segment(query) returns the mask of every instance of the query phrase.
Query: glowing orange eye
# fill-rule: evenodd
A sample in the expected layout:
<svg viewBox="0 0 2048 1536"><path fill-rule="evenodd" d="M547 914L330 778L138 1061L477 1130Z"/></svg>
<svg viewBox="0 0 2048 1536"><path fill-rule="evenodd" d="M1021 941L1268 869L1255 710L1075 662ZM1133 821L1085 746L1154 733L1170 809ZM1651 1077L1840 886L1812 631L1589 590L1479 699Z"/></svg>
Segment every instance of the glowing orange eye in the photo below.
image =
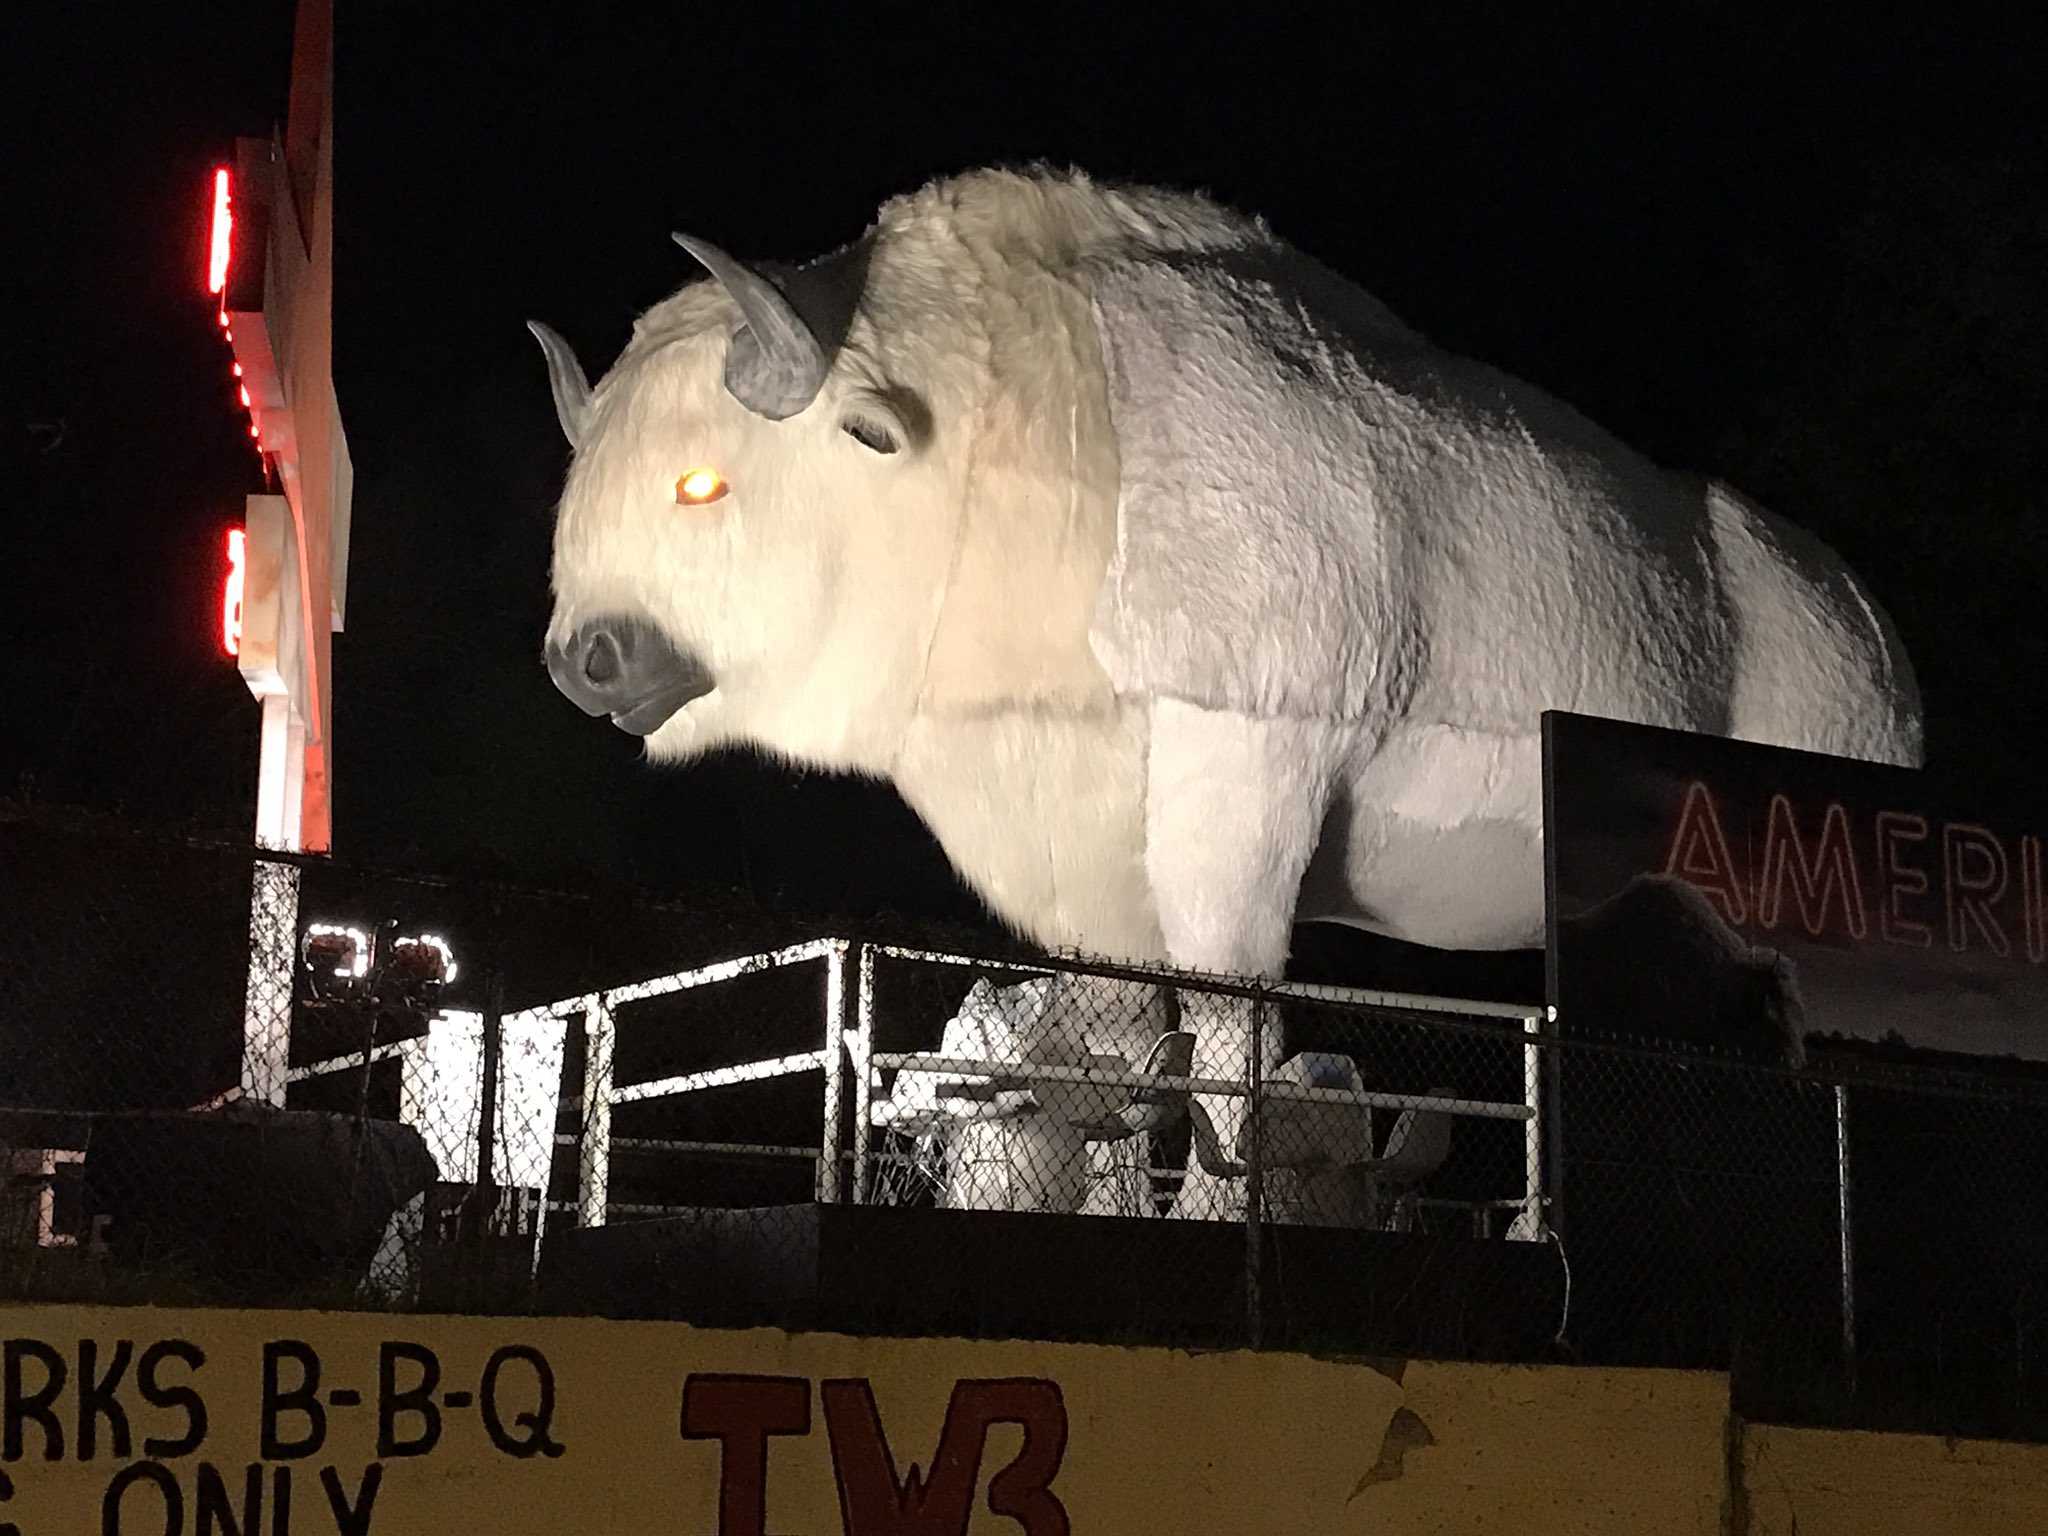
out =
<svg viewBox="0 0 2048 1536"><path fill-rule="evenodd" d="M697 467L687 472L676 481L675 500L680 505L702 505L718 500L727 494L730 485L716 471L706 467Z"/></svg>

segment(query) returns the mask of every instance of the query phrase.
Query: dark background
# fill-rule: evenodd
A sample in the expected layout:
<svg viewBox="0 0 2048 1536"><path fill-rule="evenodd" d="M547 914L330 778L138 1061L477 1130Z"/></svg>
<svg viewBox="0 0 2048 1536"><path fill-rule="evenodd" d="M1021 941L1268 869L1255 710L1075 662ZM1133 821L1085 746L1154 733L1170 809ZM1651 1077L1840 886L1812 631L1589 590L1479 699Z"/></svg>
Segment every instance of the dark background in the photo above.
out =
<svg viewBox="0 0 2048 1536"><path fill-rule="evenodd" d="M856 235L883 197L977 162L1036 159L1214 190L1358 280L1435 339L1540 383L1665 464L1719 475L1827 538L1869 579L1904 631L1927 697L1932 764L1968 792L2039 798L2035 741L2048 710L2042 363L2048 349L2048 187L2040 131L2043 24L1974 4L1565 6L1238 7L1226 21L1186 8L581 6L539 22L515 8L337 5L337 387L357 473L347 632L336 638L335 849L345 858L676 894L730 891L819 911L972 917L937 848L888 790L729 758L660 774L557 696L539 666L552 505L565 460L526 316L556 324L600 372L638 311L692 274L667 232L688 227L749 256L807 256ZM254 787L257 709L212 638L221 535L259 481L202 285L207 169L283 117L290 48L289 4L115 4L33 5L7 51L7 297L0 383L0 792L246 836Z"/></svg>

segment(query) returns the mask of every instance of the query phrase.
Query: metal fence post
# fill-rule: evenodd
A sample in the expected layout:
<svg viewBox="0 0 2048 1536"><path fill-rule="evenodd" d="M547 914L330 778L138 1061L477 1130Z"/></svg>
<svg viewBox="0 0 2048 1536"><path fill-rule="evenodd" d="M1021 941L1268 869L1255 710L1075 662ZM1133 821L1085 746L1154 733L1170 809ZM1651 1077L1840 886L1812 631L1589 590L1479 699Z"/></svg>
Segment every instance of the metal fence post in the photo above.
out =
<svg viewBox="0 0 2048 1536"><path fill-rule="evenodd" d="M585 1058L580 1112L582 1119L578 1158L578 1227L603 1226L607 1219L611 1129L615 1025L607 997L595 993L584 1000Z"/></svg>
<svg viewBox="0 0 2048 1536"><path fill-rule="evenodd" d="M494 963L485 978L485 995L481 1023L481 1081L477 1112L477 1150L472 1187L465 1201L464 1242L479 1245L488 1232L496 1208L495 1143L497 1136L497 1104L502 1067L503 982L501 968Z"/></svg>
<svg viewBox="0 0 2048 1536"><path fill-rule="evenodd" d="M856 955L855 1024L851 1043L852 1065L855 1073L852 1178L852 1199L857 1203L867 1202L871 1158L874 1036L874 950L866 944L854 945Z"/></svg>
<svg viewBox="0 0 2048 1536"><path fill-rule="evenodd" d="M1524 1201L1524 1219L1529 1239L1538 1240L1543 1236L1548 1219L1543 1163L1545 1130L1542 1083L1544 1063L1540 1040L1542 1023L1541 1015L1533 1015L1523 1021L1524 1103L1531 1113L1524 1124L1525 1194Z"/></svg>
<svg viewBox="0 0 2048 1536"><path fill-rule="evenodd" d="M847 1003L846 970L848 947L844 940L834 940L827 954L822 1053L823 1093L822 1130L815 1185L815 1200L821 1204L840 1203L844 1181L842 1125L844 1117L847 1057L847 1031L845 1021Z"/></svg>
<svg viewBox="0 0 2048 1536"><path fill-rule="evenodd" d="M1546 1119L1549 1163L1545 1185L1548 1208L1548 1227L1560 1233L1565 1231L1563 1192L1565 1182L1563 1120L1562 1068L1564 1053L1564 1041L1557 1008L1553 1005L1545 1010L1552 1034L1547 1063Z"/></svg>
<svg viewBox="0 0 2048 1536"><path fill-rule="evenodd" d="M1250 1024L1245 1064L1247 1087L1245 1178L1246 1195L1245 1218L1246 1231L1245 1274L1246 1325L1249 1346L1255 1349L1263 1344L1262 1256L1263 1174L1263 1035L1265 1006L1262 992L1256 992L1249 1002Z"/></svg>
<svg viewBox="0 0 2048 1536"><path fill-rule="evenodd" d="M1853 1387L1856 1350L1854 1259L1852 1195L1849 1129L1849 1103L1845 1084L1836 1083L1833 1088L1835 1120L1838 1236L1839 1298L1845 1361Z"/></svg>
<svg viewBox="0 0 2048 1536"><path fill-rule="evenodd" d="M241 1089L248 1098L282 1107L285 1102L289 1067L293 988L296 968L301 872L296 863L259 857L252 860L248 966L244 1009Z"/></svg>

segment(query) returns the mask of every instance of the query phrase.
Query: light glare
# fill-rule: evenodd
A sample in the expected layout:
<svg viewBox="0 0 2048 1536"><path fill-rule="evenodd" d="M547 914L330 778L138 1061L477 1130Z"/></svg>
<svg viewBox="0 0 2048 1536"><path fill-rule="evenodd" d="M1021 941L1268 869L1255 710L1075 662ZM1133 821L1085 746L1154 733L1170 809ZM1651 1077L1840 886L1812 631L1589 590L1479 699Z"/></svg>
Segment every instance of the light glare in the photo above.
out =
<svg viewBox="0 0 2048 1536"><path fill-rule="evenodd" d="M327 923L314 923L307 926L305 946L309 963L319 948L310 942L321 937L333 937L347 940L346 946L337 953L329 951L338 962L333 971L335 978L347 980L361 979L367 972L370 960L370 937L365 931L345 924Z"/></svg>
<svg viewBox="0 0 2048 1536"><path fill-rule="evenodd" d="M415 937L403 937L396 940L393 946L394 950L412 946L417 946L437 951L443 964L443 980L450 983L456 979L458 968L449 945L441 936L430 933L423 933Z"/></svg>
<svg viewBox="0 0 2048 1536"><path fill-rule="evenodd" d="M229 657L238 657L242 635L246 561L246 534L242 528L228 530L226 541L228 568L223 586L221 614L221 631L223 648Z"/></svg>

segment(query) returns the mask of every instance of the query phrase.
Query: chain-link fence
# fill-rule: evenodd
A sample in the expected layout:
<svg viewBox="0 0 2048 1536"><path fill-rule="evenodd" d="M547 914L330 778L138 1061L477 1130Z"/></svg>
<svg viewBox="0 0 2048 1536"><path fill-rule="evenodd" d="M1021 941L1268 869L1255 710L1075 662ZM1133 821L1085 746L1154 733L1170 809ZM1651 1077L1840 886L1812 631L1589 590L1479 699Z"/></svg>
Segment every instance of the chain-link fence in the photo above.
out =
<svg viewBox="0 0 2048 1536"><path fill-rule="evenodd" d="M774 916L400 878L298 859L0 813L0 1297L569 1311L844 1329L1733 1368L1740 1406L1762 1416L2038 1437L2048 1425L2048 1375L2037 1335L2048 1257L2035 1191L2048 1164L2048 1086L2020 1074L1950 1076L1815 1053L1796 1071L1635 1040L1578 1038L1540 1007L1157 972L1033 954L1014 946L810 930Z"/></svg>

